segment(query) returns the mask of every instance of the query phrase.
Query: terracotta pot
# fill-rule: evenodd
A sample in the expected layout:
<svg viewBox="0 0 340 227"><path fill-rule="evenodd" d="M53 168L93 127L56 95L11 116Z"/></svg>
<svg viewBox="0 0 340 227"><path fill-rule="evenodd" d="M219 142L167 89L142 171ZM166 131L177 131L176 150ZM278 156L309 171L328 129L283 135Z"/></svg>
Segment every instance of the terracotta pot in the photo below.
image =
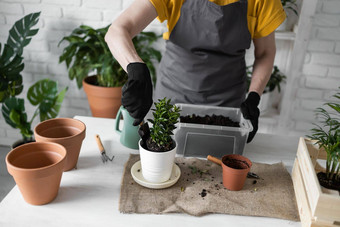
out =
<svg viewBox="0 0 340 227"><path fill-rule="evenodd" d="M83 139L85 138L86 128L85 124L78 120L70 118L54 118L56 119L51 119L41 122L35 127L34 132L35 138L37 142L54 142L62 145L66 148L67 152L67 162L65 166L64 171L70 170L76 167Z"/></svg>
<svg viewBox="0 0 340 227"><path fill-rule="evenodd" d="M116 115L121 105L121 101L122 87L104 87L93 85L97 82L96 76L88 76L83 81L83 87L87 97L90 107L92 114L92 116L96 117L111 118L116 118Z"/></svg>
<svg viewBox="0 0 340 227"><path fill-rule="evenodd" d="M56 143L38 142L33 142L16 147L6 155L6 162L8 171L13 177L25 201L30 204L35 205L42 205L50 202L57 196L63 171L66 160L67 151L64 147Z"/></svg>
<svg viewBox="0 0 340 227"><path fill-rule="evenodd" d="M171 175L174 163L175 156L176 154L177 146L175 146L172 150L165 152L158 152L150 151L146 149L141 145L142 141L141 139L139 142L139 146L140 156L141 162L142 174L145 180L152 183L160 183L168 181Z"/></svg>
<svg viewBox="0 0 340 227"><path fill-rule="evenodd" d="M249 159L241 155L233 154L229 155L226 155L222 157L223 180L223 183L224 187L232 191L238 191L242 189L244 185L247 175L251 167L252 163Z"/></svg>

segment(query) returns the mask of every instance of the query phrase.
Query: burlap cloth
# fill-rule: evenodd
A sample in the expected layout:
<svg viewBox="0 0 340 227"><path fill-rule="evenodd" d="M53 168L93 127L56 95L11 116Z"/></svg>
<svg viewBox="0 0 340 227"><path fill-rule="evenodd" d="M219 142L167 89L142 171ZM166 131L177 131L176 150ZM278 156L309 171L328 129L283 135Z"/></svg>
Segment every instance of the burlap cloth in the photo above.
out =
<svg viewBox="0 0 340 227"><path fill-rule="evenodd" d="M241 191L230 191L224 188L222 184L222 167L208 161L195 158L176 158L175 162L181 168L181 176L178 182L170 188L162 189L149 189L139 185L133 179L130 172L131 166L140 159L139 155L131 155L126 164L123 176L120 196L119 209L121 213L152 213L156 214L169 213L185 213L196 216L200 216L210 213L215 213L271 217L299 221L293 185L289 174L282 163L279 163L271 165L267 164L253 163L251 170L263 179L255 179L247 178L244 187ZM206 193L205 197L203 189Z"/></svg>

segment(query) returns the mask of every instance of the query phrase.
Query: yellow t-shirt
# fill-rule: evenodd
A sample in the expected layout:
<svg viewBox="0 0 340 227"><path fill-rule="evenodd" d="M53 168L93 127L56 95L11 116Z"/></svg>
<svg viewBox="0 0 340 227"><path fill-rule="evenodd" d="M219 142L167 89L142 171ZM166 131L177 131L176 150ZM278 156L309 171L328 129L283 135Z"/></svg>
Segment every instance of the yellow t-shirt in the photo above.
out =
<svg viewBox="0 0 340 227"><path fill-rule="evenodd" d="M248 24L248 28L252 38L259 38L267 36L271 33L285 20L286 16L285 12L283 8L280 0L248 0L248 10L247 14ZM167 40L169 39L170 34L175 26L180 16L181 7L185 0L149 0L153 5L158 13L158 17L157 17L160 22L167 20L167 25L168 31L163 34L163 38ZM240 0L208 0L220 6L225 5L239 1Z"/></svg>

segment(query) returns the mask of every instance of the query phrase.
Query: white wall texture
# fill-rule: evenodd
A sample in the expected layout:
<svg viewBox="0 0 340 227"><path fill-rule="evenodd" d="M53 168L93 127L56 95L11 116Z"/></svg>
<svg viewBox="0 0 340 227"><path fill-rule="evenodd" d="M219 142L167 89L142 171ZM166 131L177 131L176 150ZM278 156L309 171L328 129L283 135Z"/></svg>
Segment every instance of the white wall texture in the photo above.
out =
<svg viewBox="0 0 340 227"><path fill-rule="evenodd" d="M291 120L290 125L291 130L296 131L302 135L306 135L313 126L311 122L315 122L314 110L318 107L321 107L324 102L335 100L330 96L334 95L340 85L340 0L319 0L317 5L315 14L313 18L311 31L306 53L299 77L297 88L294 93L295 99L291 104L289 116Z"/></svg>
<svg viewBox="0 0 340 227"><path fill-rule="evenodd" d="M132 0L0 0L0 43L6 42L9 30L16 21L29 13L41 11L40 21L36 27L39 28L39 33L33 38L31 43L24 49L24 56L25 68L23 73L24 85L24 91L20 97L24 97L29 86L40 79L48 77L58 81L60 88L68 86L69 88L60 112L59 117L72 117L76 115L91 116L85 93L77 88L76 82L69 80L65 64L59 64L59 57L66 43L58 44L63 37L70 34L73 29L82 24L90 25L96 28L105 26L112 22L123 10L131 4ZM304 62L298 88L294 93L295 98L291 105L289 130L293 130L298 134L305 135L314 120L314 109L322 105L324 101L329 101L331 96L340 84L340 0L319 0L316 14L314 20L310 40ZM21 138L19 130L13 129L5 123L2 115L0 115L0 144L9 145ZM165 23L161 24L156 20L145 29L160 34L165 31ZM34 109L26 101L26 108L30 119ZM164 41L160 40L156 47L164 51ZM280 48L276 58L280 59ZM39 122L35 120L33 127ZM286 53L282 56L286 57Z"/></svg>

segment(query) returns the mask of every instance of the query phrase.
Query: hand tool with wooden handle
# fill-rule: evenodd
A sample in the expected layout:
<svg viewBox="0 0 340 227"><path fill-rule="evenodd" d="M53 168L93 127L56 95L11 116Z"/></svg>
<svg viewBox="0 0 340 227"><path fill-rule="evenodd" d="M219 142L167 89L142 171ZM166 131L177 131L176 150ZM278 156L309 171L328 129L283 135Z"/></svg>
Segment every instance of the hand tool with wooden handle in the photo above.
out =
<svg viewBox="0 0 340 227"><path fill-rule="evenodd" d="M219 165L222 165L222 161L219 159L213 156L209 155L207 157L208 160L213 162Z"/></svg>
<svg viewBox="0 0 340 227"><path fill-rule="evenodd" d="M111 158L109 158L106 154L104 147L98 134L96 134L95 137L96 141L100 151L101 155L101 156L103 163L107 162L108 160L112 161L114 157L114 156Z"/></svg>

